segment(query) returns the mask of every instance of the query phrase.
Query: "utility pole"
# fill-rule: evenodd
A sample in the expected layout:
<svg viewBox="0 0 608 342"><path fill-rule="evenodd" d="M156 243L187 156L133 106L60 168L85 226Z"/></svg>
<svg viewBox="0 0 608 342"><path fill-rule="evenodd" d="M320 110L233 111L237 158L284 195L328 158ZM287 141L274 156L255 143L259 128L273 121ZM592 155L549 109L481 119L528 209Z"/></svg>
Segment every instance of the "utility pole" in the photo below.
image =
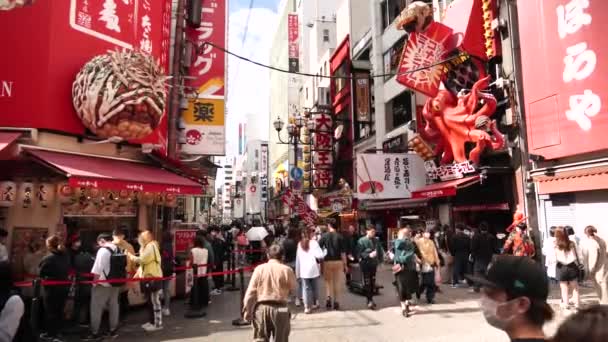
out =
<svg viewBox="0 0 608 342"><path fill-rule="evenodd" d="M375 76L384 74L383 68L384 62L382 52L382 36L383 32L382 23L382 9L380 0L370 0L371 29L372 39L372 47L370 60L372 65L372 69L373 91L375 100L374 105L376 129L376 149L381 151L383 140L386 134L386 117L383 88L384 84L383 80L376 77Z"/></svg>
<svg viewBox="0 0 608 342"><path fill-rule="evenodd" d="M184 4L185 0L177 0L177 6L175 30L174 49L172 65L172 74L170 96L168 115L168 146L167 150L169 158L177 158L178 151L177 144L178 139L177 136L177 125L180 113L180 102L183 91L182 88L182 81L181 68L183 53L184 29L184 17L185 11Z"/></svg>

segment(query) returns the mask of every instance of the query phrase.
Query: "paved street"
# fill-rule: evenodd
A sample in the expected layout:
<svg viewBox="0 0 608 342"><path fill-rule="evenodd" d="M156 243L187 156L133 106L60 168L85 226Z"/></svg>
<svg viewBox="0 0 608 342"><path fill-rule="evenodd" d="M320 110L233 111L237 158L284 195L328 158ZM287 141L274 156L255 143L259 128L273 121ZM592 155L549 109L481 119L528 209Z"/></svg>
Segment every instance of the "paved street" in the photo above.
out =
<svg viewBox="0 0 608 342"><path fill-rule="evenodd" d="M508 341L505 336L485 323L477 306L478 295L469 293L467 289L452 289L448 286L442 286L444 293L439 295L437 304L431 307L422 306L419 314L407 319L401 316L395 292L391 284L392 276L389 269L385 267L379 275L379 282L386 287L377 298L379 309L375 311L364 310L365 298L350 293L346 294L343 303L343 310L336 312L323 310L310 315L304 315L300 310L296 310L292 323L292 332L290 341L314 342L403 341L417 341L434 342L455 340L471 342ZM121 329L120 336L116 341L132 341L145 337L145 341L248 341L251 337L251 327L234 328L230 322L239 315L238 292L225 292L223 295L213 297L207 318L192 320L183 319L184 306L183 301L176 301L172 304L173 315L165 319L165 331L145 334L139 326L144 322L145 313L141 311L132 314L129 320L129 324ZM552 291L551 304L557 305L558 292ZM556 322L546 326L549 332L554 331ZM589 300L589 293L584 298Z"/></svg>

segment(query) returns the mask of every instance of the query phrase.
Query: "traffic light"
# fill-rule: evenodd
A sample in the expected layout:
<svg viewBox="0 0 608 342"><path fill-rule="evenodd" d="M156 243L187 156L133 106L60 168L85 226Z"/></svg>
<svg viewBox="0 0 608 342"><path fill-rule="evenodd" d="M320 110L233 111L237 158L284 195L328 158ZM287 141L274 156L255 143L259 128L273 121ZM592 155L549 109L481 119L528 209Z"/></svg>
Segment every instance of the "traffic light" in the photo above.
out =
<svg viewBox="0 0 608 342"><path fill-rule="evenodd" d="M423 160L427 161L433 159L435 156L433 151L430 145L417 133L413 138L408 141L408 146L410 150L412 150L418 154Z"/></svg>

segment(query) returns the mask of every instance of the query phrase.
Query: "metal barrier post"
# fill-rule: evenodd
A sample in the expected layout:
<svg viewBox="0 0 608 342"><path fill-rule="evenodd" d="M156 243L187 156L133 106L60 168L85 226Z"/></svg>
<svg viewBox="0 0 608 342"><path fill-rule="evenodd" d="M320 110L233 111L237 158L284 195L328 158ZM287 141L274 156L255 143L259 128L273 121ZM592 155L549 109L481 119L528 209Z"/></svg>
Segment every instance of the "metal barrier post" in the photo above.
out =
<svg viewBox="0 0 608 342"><path fill-rule="evenodd" d="M229 282L230 280L230 285L224 290L228 291L236 291L240 289L236 287L235 273L230 273L228 276ZM228 271L229 270L230 271L236 270L236 252L233 248L230 254Z"/></svg>
<svg viewBox="0 0 608 342"><path fill-rule="evenodd" d="M198 279L198 266L200 265L193 264L193 285L191 289L191 300L190 307L185 314L185 318L198 318L206 316L206 313L204 312L200 303L201 298L199 298Z"/></svg>
<svg viewBox="0 0 608 342"><path fill-rule="evenodd" d="M240 309L239 318L236 319L231 322L235 326L244 326L249 325L252 323L248 321L247 321L243 318L244 302L245 293L246 289L245 288L245 283L244 270L241 266L238 271L239 272L240 288Z"/></svg>
<svg viewBox="0 0 608 342"><path fill-rule="evenodd" d="M32 330L32 334L34 338L34 342L39 341L40 333L40 324L39 320L40 316L40 305L41 299L40 295L41 287L41 282L39 278L33 279L33 288L34 292L31 305L30 320L30 325Z"/></svg>

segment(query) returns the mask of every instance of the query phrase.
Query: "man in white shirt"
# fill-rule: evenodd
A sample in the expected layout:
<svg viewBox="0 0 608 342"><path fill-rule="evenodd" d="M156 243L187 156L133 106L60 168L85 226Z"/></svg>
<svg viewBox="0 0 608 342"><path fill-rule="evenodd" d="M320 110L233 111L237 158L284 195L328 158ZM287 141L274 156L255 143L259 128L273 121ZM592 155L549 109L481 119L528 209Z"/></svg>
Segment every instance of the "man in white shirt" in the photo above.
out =
<svg viewBox="0 0 608 342"><path fill-rule="evenodd" d="M91 296L91 333L82 339L84 341L96 341L101 339L99 332L103 312L106 306L109 308L110 333L108 337L114 338L118 336L116 331L119 323L119 304L118 299L121 287L112 285L108 283L93 284ZM94 280L106 280L106 275L110 273L111 265L111 256L118 248L112 243L113 237L109 234L103 233L98 236L97 241L99 247L91 273L94 274Z"/></svg>
<svg viewBox="0 0 608 342"><path fill-rule="evenodd" d="M6 241L8 236L8 232L4 229L0 229L0 262L7 261L8 261L8 251L6 247Z"/></svg>
<svg viewBox="0 0 608 342"><path fill-rule="evenodd" d="M604 305L608 304L608 253L606 241L597 235L597 229L593 226L586 226L585 231L586 238L582 241L581 246L582 260L588 273L588 277L592 281L600 302L600 304Z"/></svg>

